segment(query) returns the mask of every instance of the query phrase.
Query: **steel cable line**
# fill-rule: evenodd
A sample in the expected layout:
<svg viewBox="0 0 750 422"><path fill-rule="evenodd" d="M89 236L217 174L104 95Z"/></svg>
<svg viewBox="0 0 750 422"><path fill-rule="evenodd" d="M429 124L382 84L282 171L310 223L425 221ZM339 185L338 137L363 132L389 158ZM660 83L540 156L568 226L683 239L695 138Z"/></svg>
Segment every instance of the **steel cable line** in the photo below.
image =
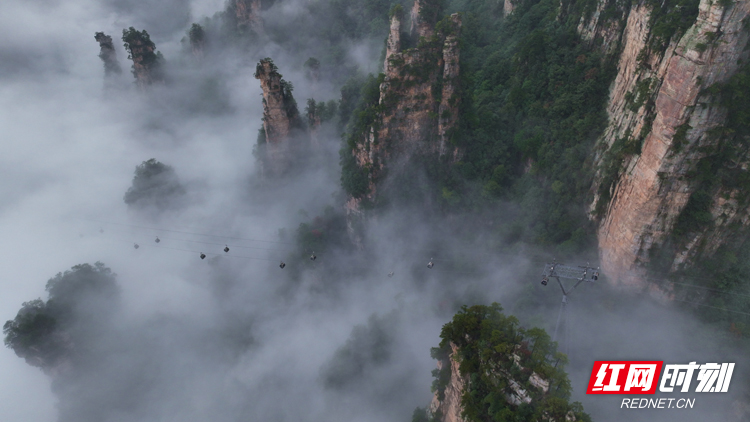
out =
<svg viewBox="0 0 750 422"><path fill-rule="evenodd" d="M224 246L228 246L232 248L249 249L254 249L270 251L277 252L293 252L292 250L286 249L271 249L259 247L238 245L234 244L220 243L208 242L195 240L172 238L174 237L168 237L153 235L162 240L169 240L203 244L212 245ZM130 233L126 231L119 229L109 229L111 230L118 231L124 233ZM154 233L158 233L158 230L154 229Z"/></svg>
<svg viewBox="0 0 750 422"><path fill-rule="evenodd" d="M97 220L83 220L104 224L108 224L131 227L147 230L151 230L157 233L160 232L168 232L201 236L239 240L243 240L270 243L277 243L281 244L294 245L294 242L272 241L268 240L226 236L204 233L200 233L153 227L143 226L131 224ZM472 251L471 254L480 254L497 257L497 253L477 251ZM427 254L435 254L435 249L439 249L441 248L429 249L423 249L410 249L413 251L430 252ZM439 259L435 259L435 261L446 262L459 262L455 260ZM501 254L501 256L508 257L516 256L511 254ZM528 261L531 263L542 263L542 261ZM493 260L492 262L503 263L498 260ZM233 245L236 247L243 247L238 245ZM190 241L193 242L200 243L197 241Z"/></svg>
<svg viewBox="0 0 750 422"><path fill-rule="evenodd" d="M83 220L86 221L95 222L103 224L109 224L136 228L146 230L150 230L157 235L161 232L169 232L185 234L190 234L200 236L231 239L238 240L244 240L271 243L276 243L293 245L295 243L289 242L285 242L254 239L216 235L204 233L198 233L151 227L122 223L102 221L98 220ZM295 252L290 250L269 249L265 248L226 244L230 247L256 249L280 252ZM161 239L169 239L195 243L199 243L213 245L220 245L215 243L193 240L170 238L160 236ZM446 259L433 259L433 261L440 262L465 264L465 261ZM469 274L470 272L464 271L442 270L437 271L448 271ZM504 264L508 264L494 259L491 263ZM484 252L476 252L492 256L498 255ZM429 251L426 249L411 249L419 251ZM537 263L537 261L530 261L530 263ZM502 255L510 257L514 255L512 255ZM487 261L482 262L487 264ZM431 252L434 253L433 249Z"/></svg>
<svg viewBox="0 0 750 422"><path fill-rule="evenodd" d="M730 309L716 307L714 306L697 303L683 300L675 299L672 300L676 301L691 304L693 305L706 307L724 311L729 312L741 314L745 315L750 316L750 313L743 312Z"/></svg>
<svg viewBox="0 0 750 422"><path fill-rule="evenodd" d="M123 223L111 222L96 220L86 220L84 221L94 222L102 224L107 224L131 227L142 229L163 232L168 232L200 236L222 238L226 239L241 240L269 243L288 244L294 244L293 242L273 241L268 240L247 238L200 233L176 230L151 227Z"/></svg>
<svg viewBox="0 0 750 422"><path fill-rule="evenodd" d="M662 281L673 284L691 287L699 289L707 290L723 294L727 294L749 298L750 298L750 295L742 294L729 291L723 291L718 289L707 287L691 284L677 282L663 279L661 280L649 279L652 281Z"/></svg>
<svg viewBox="0 0 750 422"><path fill-rule="evenodd" d="M221 256L228 257L261 260L272 262L283 261L273 259L236 255L228 253L218 253L197 251L166 246L162 245L160 242L158 246L151 245L147 242L143 242L143 245L139 244L139 248L144 246L148 246L157 249L161 248L185 252L189 252L195 254L205 253L207 255ZM431 269L431 271L443 273L469 274L474 275L479 275L479 274L472 272L443 269ZM373 271L373 268L369 267L363 267L359 266L357 267L346 267L349 269L358 269L362 270ZM399 272L403 270L405 273L414 267L408 267L400 266ZM138 243L119 237L116 240L129 243ZM221 244L202 242L198 243L206 243L220 246ZM263 249L270 251L275 251L277 250ZM160 238L164 240L168 238Z"/></svg>
<svg viewBox="0 0 750 422"><path fill-rule="evenodd" d="M223 256L228 257L248 259L257 260L264 260L268 261L275 262L276 260L265 258L244 256L225 253L204 252L178 248L163 245L159 244L158 246L152 245L146 243L142 244L121 238L109 238L118 241L126 242L132 244L137 244L139 248L143 247L157 249L166 249L185 252L189 252L195 254L205 253L207 255Z"/></svg>

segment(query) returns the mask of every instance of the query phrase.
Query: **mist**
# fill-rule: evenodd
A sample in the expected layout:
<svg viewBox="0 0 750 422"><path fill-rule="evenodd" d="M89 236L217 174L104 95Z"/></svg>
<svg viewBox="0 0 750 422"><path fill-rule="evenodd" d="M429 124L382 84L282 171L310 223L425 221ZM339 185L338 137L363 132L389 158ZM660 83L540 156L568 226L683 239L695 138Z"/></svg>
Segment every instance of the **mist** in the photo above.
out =
<svg viewBox="0 0 750 422"><path fill-rule="evenodd" d="M538 275L551 257L533 247L484 249L464 231L476 215L458 215L442 221L428 208L391 206L365 227L366 248L360 251L347 243L318 252L315 262L295 241L297 227L318 217L341 223L344 198L339 179L340 129L333 123L322 126L320 147L294 175L276 182L262 178L253 151L263 112L259 82L252 77L257 61L271 56L286 80L294 82L294 95L302 113L306 99L338 100L345 77L379 71L384 35L342 40L343 69L323 62L320 82L307 81L303 65L309 57L324 57L324 50L300 30L282 43L275 34L305 20L305 1L279 0L262 12L268 34L242 49L209 42L206 60L196 64L182 43L191 22L206 22L225 7L221 1L4 1L0 6L0 118L4 147L0 162L4 180L0 188L0 250L7 273L0 280L0 318L12 320L23 302L46 297L45 283L56 274L81 263L102 262L116 273L121 300L105 330L87 339L86 360L76 363L76 372L47 374L5 349L0 353L0 419L22 421L238 421L410 420L413 409L430 403L433 362L429 349L438 345L441 328L461 306L498 302L525 325L554 330L560 297L554 286L541 287ZM746 373L739 354L689 315L639 294L622 294L602 285L583 286L570 297L568 336L573 400L581 401L595 421L705 420L729 409L745 396ZM669 363L737 362L730 393L720 397L699 396L694 412L619 410L619 397L585 396L585 390L594 360L663 360ZM179 206L163 210L138 210L122 201L132 182L136 165L153 158L172 166L185 192ZM120 35L129 26L147 30L166 59L167 82L142 92L136 88ZM123 73L106 84L94 32L111 34ZM500 204L493 219L514 211L514 204ZM307 22L323 28L328 22Z"/></svg>

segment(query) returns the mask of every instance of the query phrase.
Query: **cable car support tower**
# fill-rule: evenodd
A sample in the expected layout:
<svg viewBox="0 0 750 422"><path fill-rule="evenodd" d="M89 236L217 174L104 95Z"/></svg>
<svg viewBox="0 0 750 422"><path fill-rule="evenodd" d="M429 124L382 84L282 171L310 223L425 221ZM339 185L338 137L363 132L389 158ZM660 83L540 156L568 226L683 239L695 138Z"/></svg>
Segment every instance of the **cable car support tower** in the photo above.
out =
<svg viewBox="0 0 750 422"><path fill-rule="evenodd" d="M588 265L584 266L572 266L558 263L553 259L553 263L546 263L542 276L541 284L545 286L548 284L550 278L554 278L557 282L562 292L562 300L553 336L552 341L557 341L558 331L562 320L564 320L564 328L566 332L565 339L565 353L568 354L569 345L567 331L568 331L567 314L567 298L569 294L584 282L593 282L598 280L599 274L599 267L594 268ZM573 280L577 281L573 287L567 291L560 278Z"/></svg>

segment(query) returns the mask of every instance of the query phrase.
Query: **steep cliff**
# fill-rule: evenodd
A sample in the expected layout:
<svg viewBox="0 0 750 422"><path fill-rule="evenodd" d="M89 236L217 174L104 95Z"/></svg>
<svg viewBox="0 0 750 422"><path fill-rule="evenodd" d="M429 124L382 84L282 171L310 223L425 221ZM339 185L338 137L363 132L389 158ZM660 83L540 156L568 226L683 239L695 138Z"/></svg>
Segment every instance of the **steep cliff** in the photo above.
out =
<svg viewBox="0 0 750 422"><path fill-rule="evenodd" d="M728 231L748 224L748 209L739 207L736 189L715 187L698 199L695 194L701 180L696 176L700 163L711 157L722 140L721 129L726 121L727 109L721 105L715 90L705 89L726 82L747 58L748 31L744 26L750 10L750 2L714 2L703 0L698 4L696 20L683 32L678 31L670 37L659 31L658 16L649 2L634 3L628 12L624 29L617 76L612 86L608 106L609 124L602 138L596 160L599 166L592 216L599 219L598 239L602 268L614 281L632 285L642 285L645 265L667 246L670 250L671 269L676 269L698 254L710 254L723 243ZM680 222L690 218L689 213L698 206L712 215L701 225L694 225L679 231ZM747 160L741 158L725 165L747 168ZM665 7L662 14L671 12Z"/></svg>
<svg viewBox="0 0 750 422"><path fill-rule="evenodd" d="M256 34L264 34L264 28L263 21L261 17L261 0L231 0L228 6L227 12L230 14L230 18L235 22L236 28L240 33L244 33L248 31L252 31Z"/></svg>
<svg viewBox="0 0 750 422"><path fill-rule="evenodd" d="M258 63L254 77L259 80L263 91L263 125L262 134L259 138L258 145L263 174L277 176L288 171L293 160L295 137L301 136L302 124L296 102L292 94L293 87L291 83L283 79L276 66L270 58L265 58Z"/></svg>
<svg viewBox="0 0 750 422"><path fill-rule="evenodd" d="M160 83L164 81L162 66L163 58L160 53L156 51L156 47L146 30L139 31L132 27L123 31L122 39L125 47L129 55L127 58L133 61L132 72L140 89L156 83Z"/></svg>
<svg viewBox="0 0 750 422"><path fill-rule="evenodd" d="M397 7L392 11L383 73L379 80L379 96L377 104L370 107L366 112L371 119L351 135L348 146L355 161L356 170L364 174L365 179L358 189L347 189L350 197L347 207L348 214L360 213L362 200L372 203L379 201L378 190L388 191L398 179L413 169L407 163L419 157L449 155L453 161L459 156L459 150L451 145L450 138L458 120L459 48L458 38L461 25L460 17L457 13L438 22L441 10L438 2L427 0L417 0L410 12L411 26L405 35L417 45L412 48L404 48L401 8Z"/></svg>
<svg viewBox="0 0 750 422"><path fill-rule="evenodd" d="M107 35L102 32L95 32L95 40L100 44L100 52L99 56L104 64L105 73L105 77L109 77L113 75L121 73L121 68L116 57L116 52L113 44L112 37Z"/></svg>

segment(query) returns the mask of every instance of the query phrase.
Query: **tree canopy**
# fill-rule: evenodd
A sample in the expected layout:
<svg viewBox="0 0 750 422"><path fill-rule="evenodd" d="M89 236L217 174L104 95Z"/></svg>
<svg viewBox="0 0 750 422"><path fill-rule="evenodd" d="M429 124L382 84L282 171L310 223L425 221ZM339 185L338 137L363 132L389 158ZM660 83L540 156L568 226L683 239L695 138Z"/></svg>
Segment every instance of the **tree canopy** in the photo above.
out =
<svg viewBox="0 0 750 422"><path fill-rule="evenodd" d="M178 205L178 201L185 195L185 190L182 186L173 168L152 158L137 166L135 170L132 185L124 195L124 202L132 207L139 208L146 208L153 207L159 210L164 210Z"/></svg>
<svg viewBox="0 0 750 422"><path fill-rule="evenodd" d="M52 368L72 351L80 333L74 327L97 325L116 308L119 297L119 288L116 281L116 275L100 261L93 265L81 264L74 266L69 270L58 274L47 282L48 301L39 299L24 302L16 317L3 325L4 343L20 357L24 358L30 365L46 368Z"/></svg>
<svg viewBox="0 0 750 422"><path fill-rule="evenodd" d="M469 421L507 421L552 420L563 421L571 411L578 421L590 421L590 417L584 413L581 403L569 403L571 388L570 383L563 369L568 357L556 350L557 345L542 328L523 329L516 317L504 315L500 304L494 303L490 305L463 306L450 322L442 326L440 346L432 349L432 357L443 361L442 370L432 371L436 379L432 387L440 399L450 379L451 360L455 360L459 365L460 374L468 380L461 401L464 417ZM512 404L510 398L522 390L532 399L529 403ZM531 377L547 381L547 391L531 381Z"/></svg>

